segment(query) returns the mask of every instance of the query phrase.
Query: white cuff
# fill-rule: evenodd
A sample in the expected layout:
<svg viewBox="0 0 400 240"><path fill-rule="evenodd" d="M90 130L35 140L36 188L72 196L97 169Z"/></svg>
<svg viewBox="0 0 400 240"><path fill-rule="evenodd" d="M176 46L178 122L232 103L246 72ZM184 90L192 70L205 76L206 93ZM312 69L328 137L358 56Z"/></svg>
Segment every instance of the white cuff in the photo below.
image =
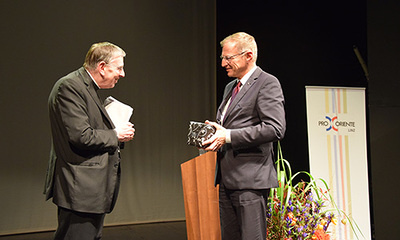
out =
<svg viewBox="0 0 400 240"><path fill-rule="evenodd" d="M231 130L227 129L226 128L225 142L227 143L231 143Z"/></svg>

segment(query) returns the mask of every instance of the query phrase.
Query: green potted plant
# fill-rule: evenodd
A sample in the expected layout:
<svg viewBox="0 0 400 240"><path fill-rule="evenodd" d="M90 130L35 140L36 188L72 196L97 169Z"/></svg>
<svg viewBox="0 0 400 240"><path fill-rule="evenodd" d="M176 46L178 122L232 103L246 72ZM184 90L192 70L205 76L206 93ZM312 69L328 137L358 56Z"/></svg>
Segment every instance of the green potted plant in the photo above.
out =
<svg viewBox="0 0 400 240"><path fill-rule="evenodd" d="M267 219L267 240L304 240L308 239L315 240L323 240L330 239L329 230L330 224L337 224L337 216L340 216L347 221L358 240L357 232L363 236L359 228L349 216L344 212L338 209L329 191L327 183L322 179L315 179L309 172L301 171L293 175L291 169L289 162L283 158L282 150L279 141L277 144L277 167L279 187L271 190L268 200ZM294 185L294 179L302 174L308 176L310 180L307 182L301 181ZM323 185L318 187L317 182ZM344 220L341 224L347 224Z"/></svg>

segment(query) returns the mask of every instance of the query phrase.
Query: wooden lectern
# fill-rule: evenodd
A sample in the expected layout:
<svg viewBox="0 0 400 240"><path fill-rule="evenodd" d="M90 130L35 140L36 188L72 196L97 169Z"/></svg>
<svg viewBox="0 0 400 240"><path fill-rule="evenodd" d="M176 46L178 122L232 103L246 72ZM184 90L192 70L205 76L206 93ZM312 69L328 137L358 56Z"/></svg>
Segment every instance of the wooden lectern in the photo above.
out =
<svg viewBox="0 0 400 240"><path fill-rule="evenodd" d="M181 165L182 179L184 199L186 220L187 236L189 240L220 240L221 238L218 196L218 188L214 186L214 182L216 158L216 152L208 152L182 164Z"/></svg>

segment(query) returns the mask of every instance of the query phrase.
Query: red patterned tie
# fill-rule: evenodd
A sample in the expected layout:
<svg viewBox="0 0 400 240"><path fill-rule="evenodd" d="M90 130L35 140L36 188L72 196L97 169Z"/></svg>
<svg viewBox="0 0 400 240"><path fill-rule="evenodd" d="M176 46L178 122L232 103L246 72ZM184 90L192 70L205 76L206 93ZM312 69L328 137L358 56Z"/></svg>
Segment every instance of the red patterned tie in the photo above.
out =
<svg viewBox="0 0 400 240"><path fill-rule="evenodd" d="M239 91L241 86L241 82L239 80L235 88L233 89L231 97L231 101L232 103L234 99Z"/></svg>

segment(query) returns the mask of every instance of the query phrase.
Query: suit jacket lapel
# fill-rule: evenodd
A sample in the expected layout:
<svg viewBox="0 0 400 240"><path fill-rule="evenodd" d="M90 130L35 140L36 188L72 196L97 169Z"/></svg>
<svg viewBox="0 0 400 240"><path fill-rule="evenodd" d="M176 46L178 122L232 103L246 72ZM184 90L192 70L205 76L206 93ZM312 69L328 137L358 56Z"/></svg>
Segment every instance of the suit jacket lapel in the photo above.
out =
<svg viewBox="0 0 400 240"><path fill-rule="evenodd" d="M80 68L80 73L87 87L87 89L89 93L98 107L109 123L112 129L116 127L114 125L106 110L101 102L96 90L97 87L89 75L84 68Z"/></svg>
<svg viewBox="0 0 400 240"><path fill-rule="evenodd" d="M224 109L226 105L231 97L232 91L235 85L235 82L236 80L229 82L228 85L227 84L226 89L223 96L223 100L220 105L218 109L217 116L217 121L220 125L222 119L220 119L222 115Z"/></svg>
<svg viewBox="0 0 400 240"><path fill-rule="evenodd" d="M233 101L233 102L230 103L230 105L227 110L224 119L224 123L227 118L228 118L230 113L246 94L248 94L248 93L251 88L251 87L257 79L261 73L261 70L258 66L257 68L251 76L250 76L245 85L243 85L241 89L236 96Z"/></svg>

